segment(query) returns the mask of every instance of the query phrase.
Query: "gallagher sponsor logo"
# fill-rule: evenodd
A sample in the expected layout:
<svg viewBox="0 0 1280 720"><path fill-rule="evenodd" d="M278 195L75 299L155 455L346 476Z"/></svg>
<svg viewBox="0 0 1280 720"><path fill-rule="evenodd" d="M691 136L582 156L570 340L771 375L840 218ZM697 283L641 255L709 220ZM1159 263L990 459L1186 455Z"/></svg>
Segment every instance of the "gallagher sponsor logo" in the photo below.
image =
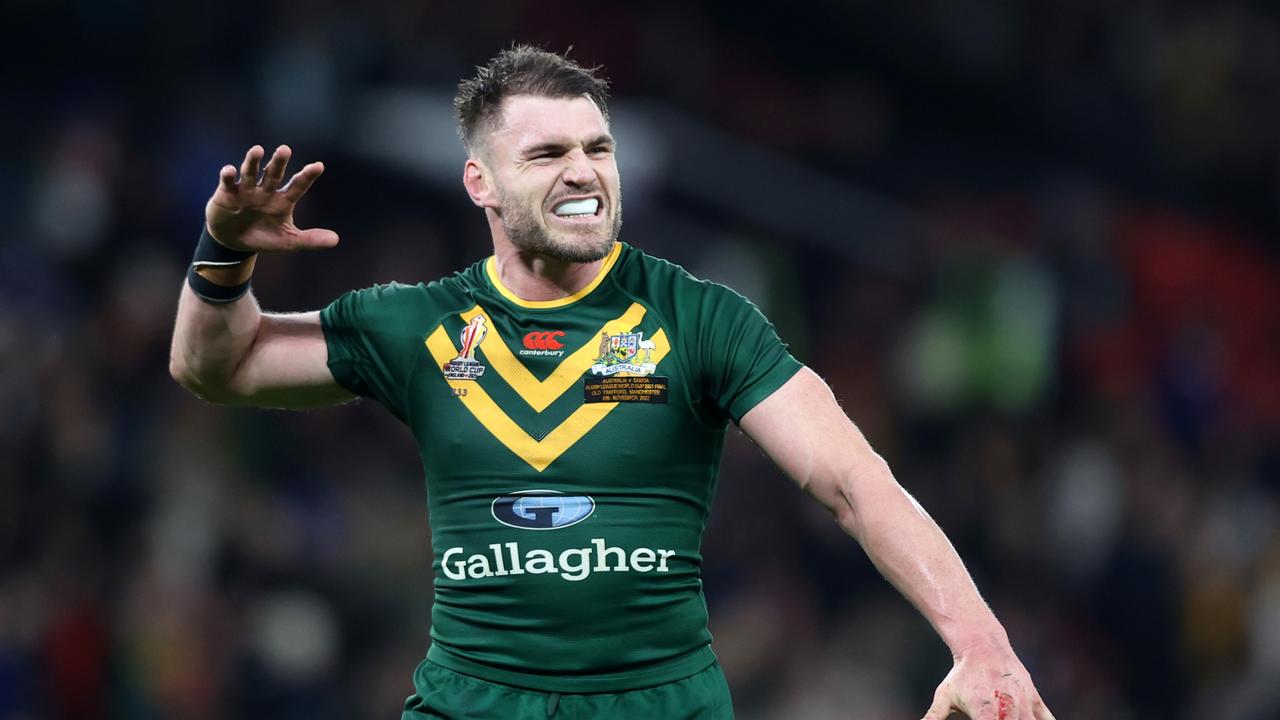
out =
<svg viewBox="0 0 1280 720"><path fill-rule="evenodd" d="M564 344L557 339L565 336L565 331L559 330L552 331L534 331L525 335L522 342L524 349L519 351L519 355L552 356L560 357L564 354Z"/></svg>
<svg viewBox="0 0 1280 720"><path fill-rule="evenodd" d="M492 543L487 545L488 553L473 553L469 555L464 547L453 547L446 550L440 560L441 573L449 580L460 581L523 575L556 575L562 580L573 582L584 580L596 573L670 573L670 564L678 559L674 550L640 547L629 550L609 545L604 538L592 538L589 545L562 550L558 555L543 548L523 549L518 542Z"/></svg>
<svg viewBox="0 0 1280 720"><path fill-rule="evenodd" d="M590 538L584 546L561 549L558 553L542 548L525 548L517 541L487 544L487 552L471 552L460 546L447 548L440 558L440 573L449 580L462 581L521 575L553 575L570 582L582 581L596 573L669 573L672 563L679 560L676 550L644 547L627 548L611 546L605 538ZM515 528L535 530L554 530L574 525L590 517L597 507L591 496L566 494L548 490L531 490L500 496L492 502L491 513L498 522Z"/></svg>
<svg viewBox="0 0 1280 720"><path fill-rule="evenodd" d="M501 523L515 528L537 530L553 530L577 524L591 515L595 509L595 502L591 497L583 495L570 495L548 490L531 490L498 497L491 503L492 516Z"/></svg>

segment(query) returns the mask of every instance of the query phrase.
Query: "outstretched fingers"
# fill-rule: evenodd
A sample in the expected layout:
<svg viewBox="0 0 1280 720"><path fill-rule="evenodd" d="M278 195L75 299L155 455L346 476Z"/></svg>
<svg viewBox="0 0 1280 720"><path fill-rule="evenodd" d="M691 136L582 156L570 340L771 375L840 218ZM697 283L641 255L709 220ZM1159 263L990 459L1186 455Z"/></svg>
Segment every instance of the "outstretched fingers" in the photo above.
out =
<svg viewBox="0 0 1280 720"><path fill-rule="evenodd" d="M222 167L219 174L219 188L226 192L234 194L237 190L236 178L237 174L235 166L229 164Z"/></svg>
<svg viewBox="0 0 1280 720"><path fill-rule="evenodd" d="M240 171L240 182L245 186L256 185L260 168L260 162L265 152L263 148L259 145L255 145L249 149L241 166Z"/></svg>
<svg viewBox="0 0 1280 720"><path fill-rule="evenodd" d="M303 167L299 172L295 174L281 190L287 199L296 203L307 191L324 170L323 162L313 162Z"/></svg>
<svg viewBox="0 0 1280 720"><path fill-rule="evenodd" d="M325 249L338 245L339 237L336 232L322 228L313 228L305 230L300 230L293 239L297 249Z"/></svg>
<svg viewBox="0 0 1280 720"><path fill-rule="evenodd" d="M287 165L291 156L291 148L286 145L280 145L273 154L266 166L261 185L265 190L274 191L279 187L283 179Z"/></svg>
<svg viewBox="0 0 1280 720"><path fill-rule="evenodd" d="M297 250L331 248L339 243L337 232L323 228L301 229L293 224L293 208L324 170L324 165L318 161L308 164L282 185L292 150L286 145L280 145L264 165L265 151L261 145L255 145L248 150L240 167L229 165L220 168L218 188L206 207L206 221L213 227L221 227L248 250L272 252L289 252Z"/></svg>

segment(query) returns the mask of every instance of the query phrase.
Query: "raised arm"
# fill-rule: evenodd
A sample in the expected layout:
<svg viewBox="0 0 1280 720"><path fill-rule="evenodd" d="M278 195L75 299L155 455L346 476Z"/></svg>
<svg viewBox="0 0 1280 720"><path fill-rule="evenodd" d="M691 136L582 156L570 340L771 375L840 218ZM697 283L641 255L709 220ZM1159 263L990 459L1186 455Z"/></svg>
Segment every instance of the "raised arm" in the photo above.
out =
<svg viewBox="0 0 1280 720"><path fill-rule="evenodd" d="M977 720L1053 720L1026 671L1013 652L1005 630L983 600L957 553L931 517L896 481L888 467L838 405L826 384L807 367L741 418L741 428L801 487L832 511L843 530L858 540L879 571L925 616L951 650L956 664L937 690L925 720L944 720L954 708Z"/></svg>
<svg viewBox="0 0 1280 720"><path fill-rule="evenodd" d="M196 294L188 282L182 284L170 357L170 374L184 387L210 402L289 408L313 407L347 401L355 396L337 384L327 366L327 349L317 312L287 315L262 313L251 291L229 302L211 302ZM332 247L339 241L335 232L323 229L300 230L293 222L293 208L325 168L318 162L307 165L286 183L282 183L291 151L286 145L277 149L258 180L264 149L256 145L247 152L237 182L235 166L227 165L221 171L217 188L205 207L208 232L220 246L242 253L279 252ZM197 265L196 273L218 290L239 286L249 280L258 256L254 254L221 264Z"/></svg>

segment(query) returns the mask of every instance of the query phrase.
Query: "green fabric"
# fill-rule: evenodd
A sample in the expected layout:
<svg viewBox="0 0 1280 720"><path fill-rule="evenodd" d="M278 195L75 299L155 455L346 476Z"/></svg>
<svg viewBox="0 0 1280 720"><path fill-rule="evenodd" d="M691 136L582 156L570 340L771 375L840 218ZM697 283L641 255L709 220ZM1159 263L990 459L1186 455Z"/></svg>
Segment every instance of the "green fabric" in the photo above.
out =
<svg viewBox="0 0 1280 720"><path fill-rule="evenodd" d="M688 677L658 686L619 693L561 694L525 690L492 683L455 672L428 660L419 665L414 677L416 692L406 700L402 720L423 720L427 718L481 720L652 720L730 720L734 717L729 690L719 664L715 663Z"/></svg>
<svg viewBox="0 0 1280 720"><path fill-rule="evenodd" d="M459 672L514 686L557 692L614 692L660 684L690 675L713 661L700 576L700 544L715 490L725 429L801 369L756 307L726 287L695 279L681 268L621 244L610 268L593 291L562 307L525 307L503 294L482 263L428 285L384 285L344 294L321 312L331 370L339 383L358 394L375 398L411 427L423 461L434 552L435 591L429 659ZM665 388L667 402L586 403L586 383L627 367ZM473 359L461 362L467 336L474 341Z"/></svg>

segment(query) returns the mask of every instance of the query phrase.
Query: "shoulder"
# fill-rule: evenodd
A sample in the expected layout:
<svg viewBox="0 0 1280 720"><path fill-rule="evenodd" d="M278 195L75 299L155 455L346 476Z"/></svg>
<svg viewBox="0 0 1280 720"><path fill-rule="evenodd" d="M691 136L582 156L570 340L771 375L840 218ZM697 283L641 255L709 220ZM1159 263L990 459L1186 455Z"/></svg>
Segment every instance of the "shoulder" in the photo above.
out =
<svg viewBox="0 0 1280 720"><path fill-rule="evenodd" d="M680 283L697 283L701 282L683 267L666 259L651 255L636 247L622 242L622 252L619 261L619 277L625 281L660 281Z"/></svg>
<svg viewBox="0 0 1280 720"><path fill-rule="evenodd" d="M381 283L350 291L335 299L321 315L332 322L339 314L353 319L358 318L362 324L380 326L411 324L415 326L440 315L464 309L472 304L472 290L475 284L476 264L466 269L433 281L413 284L398 282Z"/></svg>
<svg viewBox="0 0 1280 720"><path fill-rule="evenodd" d="M697 277L680 265L665 259L651 255L633 246L624 244L624 253L620 263L618 281L625 290L656 301L666 300L683 307L691 303L697 305L723 297L743 298L727 286Z"/></svg>
<svg viewBox="0 0 1280 720"><path fill-rule="evenodd" d="M618 280L624 289L670 310L673 315L688 317L692 314L698 318L708 313L715 314L733 309L757 311L755 305L740 293L725 285L697 277L680 265L650 254L626 244Z"/></svg>

